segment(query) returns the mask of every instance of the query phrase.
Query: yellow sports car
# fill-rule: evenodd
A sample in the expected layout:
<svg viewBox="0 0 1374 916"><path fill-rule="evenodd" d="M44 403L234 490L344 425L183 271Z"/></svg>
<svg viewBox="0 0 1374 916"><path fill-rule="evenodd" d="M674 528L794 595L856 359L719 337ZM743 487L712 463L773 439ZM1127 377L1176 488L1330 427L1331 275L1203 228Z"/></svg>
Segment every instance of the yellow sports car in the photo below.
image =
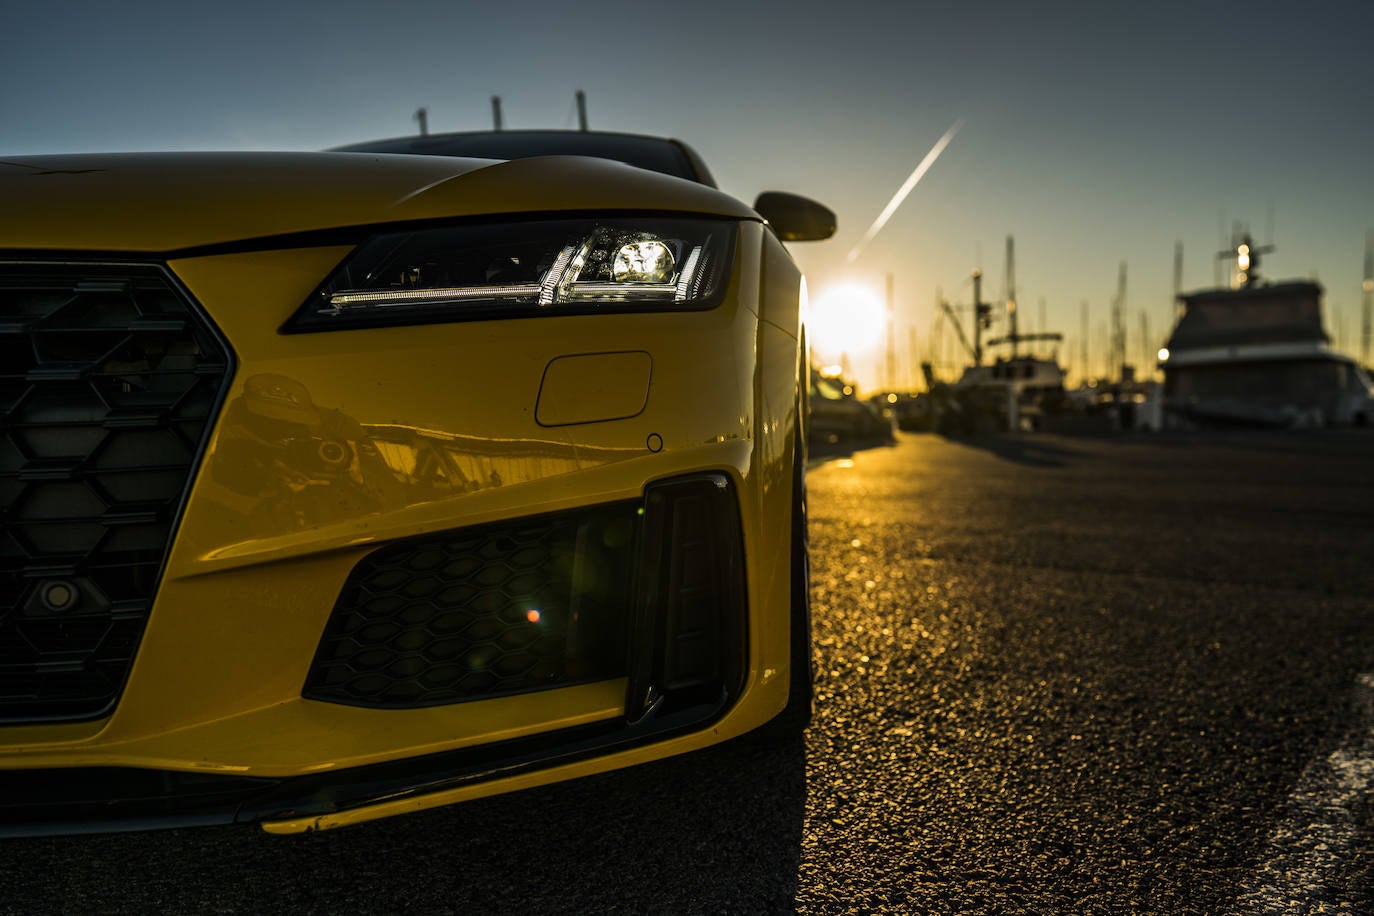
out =
<svg viewBox="0 0 1374 916"><path fill-rule="evenodd" d="M449 151L433 136L421 155L370 152L75 155L9 158L0 169L0 833L23 834L256 821L273 833L324 829L604 771L712 745L779 717L794 728L810 714L804 487L805 283L781 242L830 236L834 214L802 197L767 192L751 208L714 189L698 157L678 142L630 135L512 132Z"/></svg>

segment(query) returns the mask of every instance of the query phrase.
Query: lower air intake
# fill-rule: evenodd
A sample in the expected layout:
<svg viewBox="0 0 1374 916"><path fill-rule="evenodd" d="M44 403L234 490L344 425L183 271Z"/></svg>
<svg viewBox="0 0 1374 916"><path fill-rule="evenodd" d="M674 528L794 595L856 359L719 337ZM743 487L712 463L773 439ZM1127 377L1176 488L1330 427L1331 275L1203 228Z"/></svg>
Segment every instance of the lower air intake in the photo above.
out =
<svg viewBox="0 0 1374 916"><path fill-rule="evenodd" d="M736 695L743 669L745 598L739 514L733 490L723 475L709 474L658 482L647 487L644 499L481 526L396 543L367 555L351 572L327 624L302 692L307 699L374 708L411 708L448 704L608 679L628 678L627 716L636 721L650 710L726 702Z"/></svg>
<svg viewBox="0 0 1374 916"><path fill-rule="evenodd" d="M337 603L319 647L303 693L307 698L360 706L394 708L430 706L623 676L630 594L629 577L637 525L637 503L624 503L585 512L555 514L457 531L451 534L399 543L368 555L353 571Z"/></svg>

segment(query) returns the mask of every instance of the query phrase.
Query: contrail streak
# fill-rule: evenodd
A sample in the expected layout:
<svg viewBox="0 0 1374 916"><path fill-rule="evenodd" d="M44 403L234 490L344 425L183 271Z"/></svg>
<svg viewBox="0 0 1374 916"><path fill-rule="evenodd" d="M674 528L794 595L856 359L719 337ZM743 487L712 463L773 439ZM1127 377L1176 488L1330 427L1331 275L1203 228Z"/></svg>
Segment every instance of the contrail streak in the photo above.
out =
<svg viewBox="0 0 1374 916"><path fill-rule="evenodd" d="M904 201L911 191L938 158L962 126L963 122L961 118L953 124L921 161L876 219L863 238L849 253L847 261L852 262L856 260L864 246L874 238Z"/></svg>

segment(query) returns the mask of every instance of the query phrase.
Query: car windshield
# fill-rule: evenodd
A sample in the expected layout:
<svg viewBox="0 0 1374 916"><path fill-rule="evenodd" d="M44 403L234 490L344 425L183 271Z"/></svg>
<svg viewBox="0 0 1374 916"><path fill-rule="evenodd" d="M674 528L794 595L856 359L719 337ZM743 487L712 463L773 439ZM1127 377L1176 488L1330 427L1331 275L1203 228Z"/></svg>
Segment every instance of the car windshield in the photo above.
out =
<svg viewBox="0 0 1374 916"><path fill-rule="evenodd" d="M414 136L366 142L336 148L336 151L420 154L507 160L552 155L589 156L616 160L641 168L695 181L711 184L710 176L699 174L681 145L671 140L640 135L573 131L497 131Z"/></svg>

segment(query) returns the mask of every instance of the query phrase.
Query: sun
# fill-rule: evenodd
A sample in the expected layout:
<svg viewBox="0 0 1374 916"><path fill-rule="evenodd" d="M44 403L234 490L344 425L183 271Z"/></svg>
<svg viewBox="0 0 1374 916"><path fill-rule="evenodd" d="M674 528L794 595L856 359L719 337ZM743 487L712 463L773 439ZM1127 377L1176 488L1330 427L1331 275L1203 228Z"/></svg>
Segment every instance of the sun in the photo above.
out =
<svg viewBox="0 0 1374 916"><path fill-rule="evenodd" d="M879 295L868 286L855 282L848 282L826 288L817 294L810 302L808 338L814 350L830 358L836 358L845 352L851 356L875 350L885 335L886 320L885 309Z"/></svg>

